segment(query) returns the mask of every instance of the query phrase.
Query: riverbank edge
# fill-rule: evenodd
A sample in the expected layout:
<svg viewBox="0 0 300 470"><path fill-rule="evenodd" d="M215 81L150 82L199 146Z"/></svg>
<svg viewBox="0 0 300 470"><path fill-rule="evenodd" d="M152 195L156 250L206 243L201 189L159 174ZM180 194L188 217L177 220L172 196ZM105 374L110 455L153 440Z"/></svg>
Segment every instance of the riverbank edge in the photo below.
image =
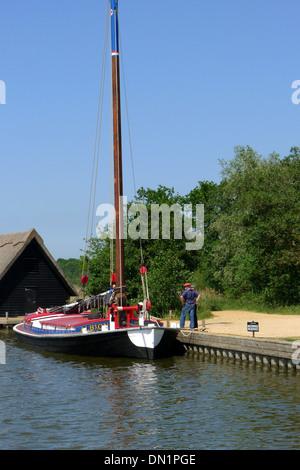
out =
<svg viewBox="0 0 300 470"><path fill-rule="evenodd" d="M177 338L184 346L187 353L193 353L210 355L263 364L279 367L283 367L300 372L300 340L292 342L275 339L270 339L223 334L214 334L202 332L196 330L180 329ZM23 317L17 318L3 318L0 326L8 328L12 327L13 325L22 321Z"/></svg>
<svg viewBox="0 0 300 470"><path fill-rule="evenodd" d="M178 340L183 343L187 353L192 353L205 354L213 356L218 356L263 364L300 371L300 341L291 342L283 340L236 336L232 335L213 334L191 330L185 330L181 329L178 334Z"/></svg>

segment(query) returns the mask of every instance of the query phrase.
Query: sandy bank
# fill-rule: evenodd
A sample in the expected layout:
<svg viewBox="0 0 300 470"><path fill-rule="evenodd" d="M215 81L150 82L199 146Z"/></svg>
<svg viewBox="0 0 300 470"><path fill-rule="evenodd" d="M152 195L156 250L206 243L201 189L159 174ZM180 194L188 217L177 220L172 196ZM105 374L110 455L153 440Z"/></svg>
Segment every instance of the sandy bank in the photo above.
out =
<svg viewBox="0 0 300 470"><path fill-rule="evenodd" d="M244 311L217 311L213 313L213 317L206 320L205 321L206 332L210 333L225 334L244 336L252 336L252 333L247 331L247 322L254 321L259 322L259 332L255 332L255 337L272 338L278 338L282 339L289 338L300 338L300 315L289 315L269 314ZM189 327L189 319L187 319L184 327ZM200 319L197 325L201 328L202 324Z"/></svg>

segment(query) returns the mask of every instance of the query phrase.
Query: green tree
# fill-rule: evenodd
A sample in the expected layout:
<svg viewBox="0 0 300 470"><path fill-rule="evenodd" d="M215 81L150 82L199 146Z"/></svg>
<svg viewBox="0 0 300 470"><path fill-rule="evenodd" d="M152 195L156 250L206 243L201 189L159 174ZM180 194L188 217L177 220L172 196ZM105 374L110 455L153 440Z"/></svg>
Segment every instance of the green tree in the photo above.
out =
<svg viewBox="0 0 300 470"><path fill-rule="evenodd" d="M86 293L89 295L96 295L100 293L105 292L110 288L110 239L101 240L100 238L93 238L89 240L88 249L86 253L86 260L85 264L89 279L88 283L86 287Z"/></svg>
<svg viewBox="0 0 300 470"><path fill-rule="evenodd" d="M167 249L163 243L162 246L153 260L149 271L148 278L152 302L155 310L152 314L167 314L171 310L177 310L181 308L180 297L183 290L183 283L191 277L191 273L181 258L174 255L174 251L169 245Z"/></svg>
<svg viewBox="0 0 300 470"><path fill-rule="evenodd" d="M192 260L187 260L188 265L189 265L194 273L196 270L196 276L198 283L198 288L212 287L219 290L219 283L214 277L213 264L211 258L212 249L219 240L218 231L214 228L213 223L224 209L224 201L222 197L222 183L218 184L210 181L199 181L197 186L191 190L189 194L185 198L186 203L190 203L194 207L198 204L204 204L204 244L203 249L197 251L192 254Z"/></svg>
<svg viewBox="0 0 300 470"><path fill-rule="evenodd" d="M58 265L60 266L64 273L72 284L75 286L80 286L81 282L81 275L82 265L80 260L75 258L71 258L67 259L59 258L57 261Z"/></svg>
<svg viewBox="0 0 300 470"><path fill-rule="evenodd" d="M174 189L159 185L157 189L145 188L139 189L134 202L143 202L148 210L148 233L140 239L134 240L128 237L125 241L125 275L129 300L142 300L142 291L139 269L142 263L148 268L149 291L154 315L165 314L171 309L180 308L179 297L184 282L197 279L198 287L212 287L237 298L244 295L253 295L271 304L286 304L290 305L299 303L300 227L299 220L300 150L294 147L286 158L281 158L275 152L264 159L250 147L235 147L235 157L230 162L222 162L222 179L220 183L202 181L185 196L176 193ZM176 239L174 235L174 218L171 212L170 239L151 239L151 204L179 205L183 211L184 204L204 204L205 213L204 222L204 245L202 249L193 251L186 250L186 241L184 237ZM110 282L110 241L93 239L90 245L90 281L88 289L91 294L107 290ZM160 230L162 225L160 218Z"/></svg>
<svg viewBox="0 0 300 470"><path fill-rule="evenodd" d="M223 167L222 196L225 202L226 210L221 212L211 227L218 233L218 242L214 245L211 255L215 279L223 290L237 296L250 292L262 296L268 303L295 304L299 302L299 212L299 149L293 148L289 156L282 159L275 153L264 159L249 147L236 147L233 161L222 163Z"/></svg>
<svg viewBox="0 0 300 470"><path fill-rule="evenodd" d="M174 188L167 188L160 185L157 190L141 188L138 192L134 202L143 202L148 210L148 238L140 240L128 238L124 240L125 258L125 277L129 302L143 300L141 278L139 268L143 264L148 268L149 291L154 315L166 314L169 310L180 306L179 301L182 285L190 275L193 263L193 256L185 250L185 239L174 239L173 213L171 213L170 239L151 239L151 204L167 204L171 206L175 204L184 205L184 198L174 192ZM88 253L89 263L90 281L86 291L91 294L107 290L110 280L110 240L91 239Z"/></svg>

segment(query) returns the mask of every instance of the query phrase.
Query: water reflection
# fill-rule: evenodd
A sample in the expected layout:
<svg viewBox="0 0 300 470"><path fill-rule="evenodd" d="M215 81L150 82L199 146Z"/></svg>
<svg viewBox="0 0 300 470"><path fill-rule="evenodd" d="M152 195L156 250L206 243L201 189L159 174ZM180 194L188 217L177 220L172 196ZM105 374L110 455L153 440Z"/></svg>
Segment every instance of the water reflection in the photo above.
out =
<svg viewBox="0 0 300 470"><path fill-rule="evenodd" d="M0 367L0 390L6 400L1 402L0 433L2 449L168 449L186 450L201 449L300 449L299 409L300 376L295 372L252 363L240 362L225 358L215 358L193 355L155 361L128 359L87 358L37 353L18 345L12 335L0 332L0 339L5 339L7 346L7 364Z"/></svg>

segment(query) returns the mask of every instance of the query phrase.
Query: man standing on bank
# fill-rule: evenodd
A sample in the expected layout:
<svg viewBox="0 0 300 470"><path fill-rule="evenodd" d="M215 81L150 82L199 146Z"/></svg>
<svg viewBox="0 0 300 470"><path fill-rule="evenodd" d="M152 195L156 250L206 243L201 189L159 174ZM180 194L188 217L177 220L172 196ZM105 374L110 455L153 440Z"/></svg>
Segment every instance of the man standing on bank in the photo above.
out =
<svg viewBox="0 0 300 470"><path fill-rule="evenodd" d="M190 321L190 329L194 329L195 327L195 306L198 301L200 297L200 296L195 290L191 288L191 284L190 283L186 283L185 285L184 283L185 290L181 296L180 298L183 306L180 321L180 328L184 328L185 322L185 318L189 313Z"/></svg>

